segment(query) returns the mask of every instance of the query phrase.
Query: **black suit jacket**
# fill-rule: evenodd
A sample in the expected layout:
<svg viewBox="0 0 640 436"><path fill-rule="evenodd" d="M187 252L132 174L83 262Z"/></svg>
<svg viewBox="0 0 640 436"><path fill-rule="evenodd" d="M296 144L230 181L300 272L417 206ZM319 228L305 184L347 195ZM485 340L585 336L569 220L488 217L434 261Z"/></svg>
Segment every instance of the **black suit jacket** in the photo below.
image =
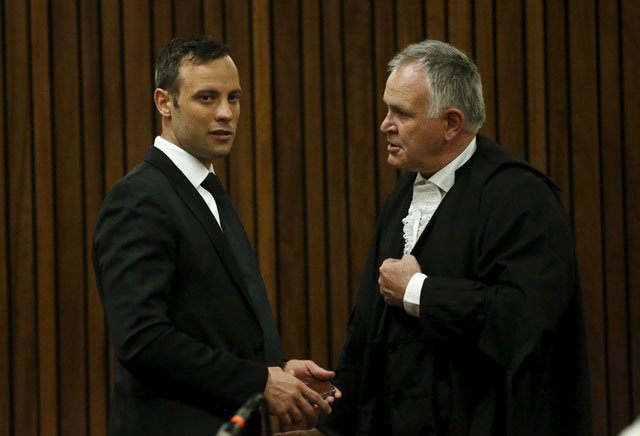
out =
<svg viewBox="0 0 640 436"><path fill-rule="evenodd" d="M109 419L109 435L210 435L240 406L254 393L263 392L267 378L263 333L238 265L229 245L212 214L194 187L165 154L152 146L142 163L117 183L106 197L98 218L94 239L94 265L98 287L105 310L115 353L115 379Z"/></svg>
<svg viewBox="0 0 640 436"><path fill-rule="evenodd" d="M526 163L515 158L488 139L478 134L476 154L456 172L456 180L412 250L427 277L422 288L419 319L409 315L401 308L386 306L377 286L379 264L389 257L401 258L403 247L403 220L411 202L415 173L405 173L384 204L366 264L334 384L342 390L344 397L333 405L333 414L322 417L321 428L345 435L440 435L451 436L590 435L590 410L585 331L579 283L570 225L550 179Z"/></svg>

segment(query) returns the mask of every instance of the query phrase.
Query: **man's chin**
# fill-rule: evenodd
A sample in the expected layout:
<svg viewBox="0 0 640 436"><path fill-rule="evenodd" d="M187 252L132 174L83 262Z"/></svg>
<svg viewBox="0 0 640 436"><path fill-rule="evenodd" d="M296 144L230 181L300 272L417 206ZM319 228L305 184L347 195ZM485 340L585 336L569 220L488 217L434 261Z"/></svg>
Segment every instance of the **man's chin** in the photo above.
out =
<svg viewBox="0 0 640 436"><path fill-rule="evenodd" d="M388 165L389 165L397 169L403 169L403 163L398 157L393 155L394 154L389 154L388 157L387 161Z"/></svg>

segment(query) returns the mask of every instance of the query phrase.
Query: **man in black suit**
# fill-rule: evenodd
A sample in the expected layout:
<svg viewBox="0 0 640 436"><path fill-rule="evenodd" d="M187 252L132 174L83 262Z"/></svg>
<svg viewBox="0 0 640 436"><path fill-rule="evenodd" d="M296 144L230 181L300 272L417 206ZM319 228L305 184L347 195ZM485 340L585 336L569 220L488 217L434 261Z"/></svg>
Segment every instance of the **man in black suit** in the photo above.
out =
<svg viewBox="0 0 640 436"><path fill-rule="evenodd" d="M387 135L388 164L405 171L382 208L334 382L345 394L330 416L322 417L318 429L304 434L492 436L507 435L590 435L591 431L586 343L579 281L570 225L553 183L544 174L501 149L496 143L477 133L485 118L481 81L476 66L460 51L446 43L428 40L408 47L393 58L383 100L389 108L380 130Z"/></svg>
<svg viewBox="0 0 640 436"><path fill-rule="evenodd" d="M335 375L310 361L290 360L284 367L280 341L255 256L237 213L213 172L213 161L227 156L231 150L240 111L241 90L238 72L226 46L207 36L176 37L162 51L157 61L154 101L162 117L162 132L141 163L114 186L105 199L96 226L94 242L94 268L115 352L115 379L109 419L109 435L210 435L255 393L263 393L271 411L287 424L313 420L314 408L330 413L330 404L304 382L330 379Z"/></svg>

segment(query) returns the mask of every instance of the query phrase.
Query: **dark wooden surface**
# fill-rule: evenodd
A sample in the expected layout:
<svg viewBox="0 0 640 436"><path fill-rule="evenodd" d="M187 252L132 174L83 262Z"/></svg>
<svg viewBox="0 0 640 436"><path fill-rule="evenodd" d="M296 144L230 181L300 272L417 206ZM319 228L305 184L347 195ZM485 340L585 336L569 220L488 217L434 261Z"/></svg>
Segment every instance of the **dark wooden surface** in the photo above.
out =
<svg viewBox="0 0 640 436"><path fill-rule="evenodd" d="M173 35L206 32L231 44L244 92L238 135L231 157L215 166L231 194L255 246L288 357L311 358L330 367L337 362L378 211L399 174L386 164L385 140L377 129L387 110L381 99L387 75L386 63L396 50L426 37L447 40L471 54L482 73L488 118L482 131L549 174L558 183L575 232L587 319L595 435L615 435L640 412L640 185L640 83L636 77L640 67L640 4L634 0L545 1L477 0L138 0L128 1L56 0L0 1L0 143L0 435L104 435L112 366L112 353L93 274L90 251L94 222L104 194L115 181L139 162L160 128L152 101L154 58Z"/></svg>

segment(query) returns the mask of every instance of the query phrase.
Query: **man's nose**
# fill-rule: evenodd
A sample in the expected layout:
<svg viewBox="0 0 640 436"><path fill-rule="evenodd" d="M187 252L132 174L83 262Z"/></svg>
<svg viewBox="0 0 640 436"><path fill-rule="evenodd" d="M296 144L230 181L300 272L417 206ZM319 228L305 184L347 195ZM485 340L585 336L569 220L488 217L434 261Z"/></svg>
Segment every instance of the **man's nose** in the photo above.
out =
<svg viewBox="0 0 640 436"><path fill-rule="evenodd" d="M232 117L232 111L229 102L225 101L223 101L217 106L215 115L217 120L230 120Z"/></svg>
<svg viewBox="0 0 640 436"><path fill-rule="evenodd" d="M380 126L380 131L384 133L388 133L392 125L391 121L389 119L389 113L387 113L387 114L382 122Z"/></svg>

